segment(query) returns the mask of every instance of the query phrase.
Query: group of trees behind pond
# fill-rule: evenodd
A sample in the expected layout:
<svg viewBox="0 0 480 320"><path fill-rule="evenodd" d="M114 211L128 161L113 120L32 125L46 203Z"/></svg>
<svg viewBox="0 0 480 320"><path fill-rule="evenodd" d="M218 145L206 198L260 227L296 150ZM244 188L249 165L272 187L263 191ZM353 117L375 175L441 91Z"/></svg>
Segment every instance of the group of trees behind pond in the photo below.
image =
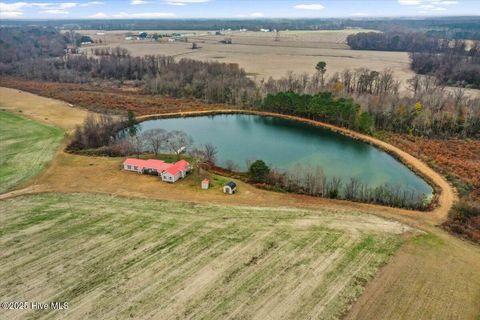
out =
<svg viewBox="0 0 480 320"><path fill-rule="evenodd" d="M330 75L323 88L320 84L320 75L291 74L279 79L269 79L260 84L261 95L265 97L259 108L264 110L302 116L346 127L368 133L377 130L384 130L393 132L438 138L459 137L480 137L480 98L472 99L467 96L464 90L460 88L450 91L434 77L417 75L408 81L408 94L399 92L400 83L394 77L392 71L388 70L378 72L364 68L348 70Z"/></svg>
<svg viewBox="0 0 480 320"><path fill-rule="evenodd" d="M426 74L436 76L443 84L462 86L474 88L480 88L480 50L478 42L458 39L454 40L446 38L441 38L433 33L428 34L424 33L412 32L408 33L402 32L388 32L384 33L372 32L365 33L352 34L347 37L347 44L354 50L404 51L410 53L411 65L412 70L419 74Z"/></svg>
<svg viewBox="0 0 480 320"><path fill-rule="evenodd" d="M371 133L374 123L374 118L369 112L361 112L361 107L351 98L337 98L330 92L322 92L314 95L306 94L300 94L291 92L282 92L275 94L268 94L263 101L261 106L261 110L293 115L321 121L356 130L366 133Z"/></svg>
<svg viewBox="0 0 480 320"><path fill-rule="evenodd" d="M411 94L400 93L400 83L388 69L380 72L363 68L328 75L328 65L321 62L312 67L313 75L288 73L284 78L262 80L256 83L247 76L246 72L237 65L214 62L202 62L189 59L176 60L172 57L160 56L134 57L124 48L111 48L103 51L97 57L84 54L61 54L59 48L66 45L73 36L63 35L54 29L27 27L2 29L0 33L0 53L7 53L0 55L0 74L38 80L75 83L91 83L106 82L120 85L126 81L137 84L145 94L160 94L175 97L196 99L209 103L223 103L248 108L272 111L316 119L368 133L378 129L434 137L478 137L480 133L480 101L467 98L462 90L446 92L443 81L427 75L417 76L409 81ZM25 55L25 50L38 47L38 53ZM15 45L24 40L29 44L26 48Z"/></svg>

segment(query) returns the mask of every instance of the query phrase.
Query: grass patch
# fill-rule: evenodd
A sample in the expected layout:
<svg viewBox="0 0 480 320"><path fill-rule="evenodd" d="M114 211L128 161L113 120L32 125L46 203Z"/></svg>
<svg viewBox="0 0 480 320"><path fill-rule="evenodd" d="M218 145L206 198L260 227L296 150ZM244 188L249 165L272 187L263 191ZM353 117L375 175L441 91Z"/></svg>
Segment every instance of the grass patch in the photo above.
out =
<svg viewBox="0 0 480 320"><path fill-rule="evenodd" d="M183 202L156 201L89 194L52 194L21 197L0 202L0 284L0 296L7 301L67 301L70 307L63 311L24 311L25 318L135 318L149 316L157 319L194 318L211 319L263 317L268 314L290 318L340 318L362 291L365 285L397 249L402 240L388 228L379 230L371 228L372 223L389 224L379 217L364 215L365 225L358 224L352 232L352 221L358 219L358 213L352 211L281 209L203 205ZM339 217L345 222L345 227L338 224Z"/></svg>
<svg viewBox="0 0 480 320"><path fill-rule="evenodd" d="M63 133L62 129L56 127L43 124L6 112L0 110L0 193L3 193L21 185L33 177L37 175L52 158L63 137Z"/></svg>
<svg viewBox="0 0 480 320"><path fill-rule="evenodd" d="M437 248L441 247L445 245L444 241L438 237L438 236L431 233L426 233L424 234L420 234L413 237L410 241L415 245L420 247Z"/></svg>

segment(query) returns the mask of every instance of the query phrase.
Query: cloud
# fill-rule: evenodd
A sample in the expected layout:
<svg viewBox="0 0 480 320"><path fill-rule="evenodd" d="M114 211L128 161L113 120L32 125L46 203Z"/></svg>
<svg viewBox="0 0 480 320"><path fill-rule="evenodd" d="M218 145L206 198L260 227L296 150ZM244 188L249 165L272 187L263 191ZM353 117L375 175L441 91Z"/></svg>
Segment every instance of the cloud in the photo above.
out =
<svg viewBox="0 0 480 320"><path fill-rule="evenodd" d="M103 19L108 18L108 15L101 12L99 12L90 16L88 16L88 18L95 19Z"/></svg>
<svg viewBox="0 0 480 320"><path fill-rule="evenodd" d="M168 0L168 2L173 3L182 3L186 4L191 3L204 3L212 1L210 0Z"/></svg>
<svg viewBox="0 0 480 320"><path fill-rule="evenodd" d="M89 2L80 4L79 6L82 7L94 6L99 5L103 5L106 3L99 1L91 1Z"/></svg>
<svg viewBox="0 0 480 320"><path fill-rule="evenodd" d="M9 3L0 2L0 12L3 14L7 12L19 12L19 10L23 8L28 6L29 4L25 2L21 2Z"/></svg>
<svg viewBox="0 0 480 320"><path fill-rule="evenodd" d="M349 14L352 16L361 17L369 16L368 15L368 14L363 12L357 12Z"/></svg>
<svg viewBox="0 0 480 320"><path fill-rule="evenodd" d="M425 14L436 12L448 10L444 6L455 5L459 3L458 1L450 0L398 0L399 5L406 5L415 6L416 8L421 9L418 13Z"/></svg>
<svg viewBox="0 0 480 320"><path fill-rule="evenodd" d="M0 10L0 18L3 19L19 18L20 17L23 15L23 12L19 11L8 11Z"/></svg>
<svg viewBox="0 0 480 320"><path fill-rule="evenodd" d="M421 0L398 0L398 3L401 5L406 5L410 6L417 5L421 4Z"/></svg>
<svg viewBox="0 0 480 320"><path fill-rule="evenodd" d="M130 3L132 5L139 5L146 4L150 3L148 1L140 0L131 0Z"/></svg>
<svg viewBox="0 0 480 320"><path fill-rule="evenodd" d="M39 11L42 13L51 14L60 14L62 15L69 14L69 11L60 9L48 9L46 10Z"/></svg>
<svg viewBox="0 0 480 320"><path fill-rule="evenodd" d="M73 8L79 6L79 4L75 2L62 2L58 3L54 2L16 2L10 3L0 2L0 10L1 16L6 18L19 17L23 15L23 10L27 8L41 8L40 13L55 14L67 14L69 13L67 9ZM100 1L92 1L80 5L83 6L87 6L95 4L100 4Z"/></svg>
<svg viewBox="0 0 480 320"><path fill-rule="evenodd" d="M308 10L319 11L324 9L324 6L320 4L316 3L318 4L299 4L294 6L295 9L306 10Z"/></svg>
<svg viewBox="0 0 480 320"><path fill-rule="evenodd" d="M139 13L130 13L120 12L120 13L112 15L113 18L125 19L132 18L161 18L173 18L177 16L174 13L162 12Z"/></svg>
<svg viewBox="0 0 480 320"><path fill-rule="evenodd" d="M194 4L210 2L210 0L167 0L163 2L169 5L180 6L184 6L188 4Z"/></svg>
<svg viewBox="0 0 480 320"><path fill-rule="evenodd" d="M264 17L264 14L260 12L255 12L253 13L252 13L248 16L253 17Z"/></svg>
<svg viewBox="0 0 480 320"><path fill-rule="evenodd" d="M452 5L457 4L460 2L456 1L439 1L438 4L443 5Z"/></svg>

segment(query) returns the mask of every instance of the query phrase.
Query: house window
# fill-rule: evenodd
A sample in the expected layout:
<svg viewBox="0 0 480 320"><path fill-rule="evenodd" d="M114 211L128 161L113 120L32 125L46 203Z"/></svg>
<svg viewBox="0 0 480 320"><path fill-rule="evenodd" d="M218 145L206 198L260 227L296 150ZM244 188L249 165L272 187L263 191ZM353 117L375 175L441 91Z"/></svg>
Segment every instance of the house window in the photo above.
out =
<svg viewBox="0 0 480 320"><path fill-rule="evenodd" d="M127 169L131 170L131 165L127 165Z"/></svg>
<svg viewBox="0 0 480 320"><path fill-rule="evenodd" d="M138 170L138 167L136 166L134 166L134 170Z"/></svg>

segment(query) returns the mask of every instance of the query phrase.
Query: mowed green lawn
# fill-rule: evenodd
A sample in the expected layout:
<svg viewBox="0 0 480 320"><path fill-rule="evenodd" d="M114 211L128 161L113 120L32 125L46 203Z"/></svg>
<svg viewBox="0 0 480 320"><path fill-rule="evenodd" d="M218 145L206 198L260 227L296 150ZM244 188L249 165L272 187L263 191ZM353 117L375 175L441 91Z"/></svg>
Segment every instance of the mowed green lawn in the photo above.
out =
<svg viewBox="0 0 480 320"><path fill-rule="evenodd" d="M24 183L39 173L44 167L47 162L51 160L63 137L63 133L62 129L56 127L43 124L6 112L0 110L0 193L8 191Z"/></svg>
<svg viewBox="0 0 480 320"><path fill-rule="evenodd" d="M59 311L0 310L5 318L107 319L143 318L162 319L308 319L312 318L333 319L341 317L381 266L385 264L402 243L400 234L410 229L400 223L353 211L322 209L311 211L296 209L283 209L203 205L181 202L158 201L89 194L58 194L53 193L18 197L0 202L0 297L5 301L68 302L68 309Z"/></svg>

